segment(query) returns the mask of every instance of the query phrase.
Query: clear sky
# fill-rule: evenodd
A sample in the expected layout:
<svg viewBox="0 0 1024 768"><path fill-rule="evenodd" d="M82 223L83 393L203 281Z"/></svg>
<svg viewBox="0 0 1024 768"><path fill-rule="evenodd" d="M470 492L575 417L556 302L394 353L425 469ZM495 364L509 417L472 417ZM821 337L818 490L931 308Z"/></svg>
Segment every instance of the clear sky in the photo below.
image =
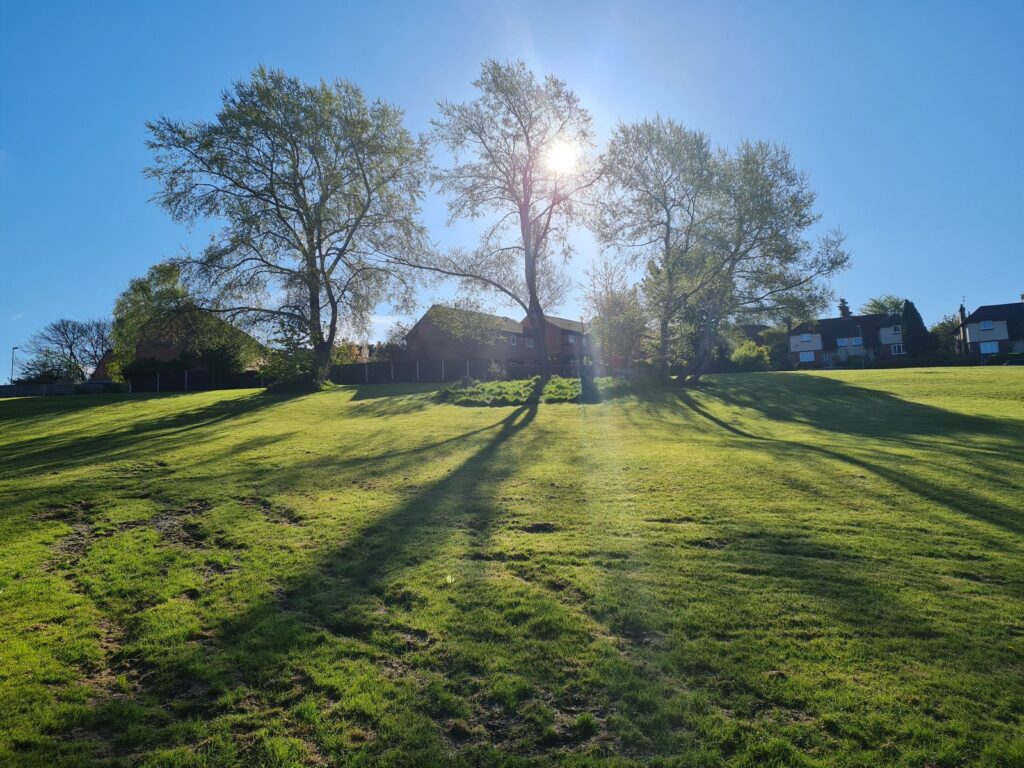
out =
<svg viewBox="0 0 1024 768"><path fill-rule="evenodd" d="M483 58L523 59L539 74L552 72L568 82L591 110L602 142L615 122L662 114L709 133L715 142L729 147L744 137L785 142L817 192L823 227L842 226L853 254L853 268L833 283L855 308L875 294L894 293L914 299L928 324L953 311L964 295L969 306L1016 301L1024 290L1024 148L1024 2L1004 2L617 2L246 2L4 2L0 9L0 378L6 378L10 349L51 319L108 315L118 291L158 260L203 244L204 235L175 224L150 199L155 187L143 179L145 122L162 114L179 119L212 119L222 89L261 62L309 80L342 77L405 109L410 130L425 131L438 99L466 99ZM426 221L438 241L455 245L465 233L444 230L444 204L433 198L425 206ZM589 238L581 234L577 275L594 249ZM378 333L390 324L389 309L381 306ZM579 315L575 299L558 314Z"/></svg>

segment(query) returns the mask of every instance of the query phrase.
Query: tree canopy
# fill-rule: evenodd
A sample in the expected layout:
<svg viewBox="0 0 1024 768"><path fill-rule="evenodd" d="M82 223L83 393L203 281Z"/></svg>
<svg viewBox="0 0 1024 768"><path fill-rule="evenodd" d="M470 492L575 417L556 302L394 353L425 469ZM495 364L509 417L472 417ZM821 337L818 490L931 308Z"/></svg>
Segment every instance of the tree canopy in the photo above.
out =
<svg viewBox="0 0 1024 768"><path fill-rule="evenodd" d="M567 237L570 226L580 220L581 195L594 183L595 175L586 158L594 140L590 115L566 84L550 75L540 80L521 62L505 64L487 60L474 84L479 96L467 103L440 102L440 117L434 121L433 139L452 153L453 163L435 173L440 191L448 196L449 223L459 219L487 219L486 227L475 248L425 251L404 263L440 276L458 279L467 291L490 293L521 306L534 328L543 329L546 310L562 302L571 286L564 267L571 250ZM546 367L547 353L543 332L535 334L538 356Z"/></svg>
<svg viewBox="0 0 1024 768"><path fill-rule="evenodd" d="M30 357L20 364L21 380L42 383L78 383L86 381L99 364L104 355L111 347L111 324L109 319L99 318L84 321L61 319L52 322L32 335L24 349Z"/></svg>
<svg viewBox="0 0 1024 768"><path fill-rule="evenodd" d="M419 203L428 168L425 143L413 138L402 124L402 111L382 101L369 102L358 87L344 80L313 84L262 67L223 93L221 108L214 122L179 122L165 117L148 125L154 161L146 174L161 185L156 199L176 220L187 222L208 218L223 221L223 227L200 256L179 260L188 285L202 307L246 324L268 327L287 322L312 351L314 380L321 383L329 373L331 351L342 323L364 328L373 309L384 297L399 307L409 298L408 287L392 267L392 258L423 249L425 233L418 221Z"/></svg>
<svg viewBox="0 0 1024 768"><path fill-rule="evenodd" d="M905 299L893 294L887 294L869 299L860 309L861 314L902 315Z"/></svg>

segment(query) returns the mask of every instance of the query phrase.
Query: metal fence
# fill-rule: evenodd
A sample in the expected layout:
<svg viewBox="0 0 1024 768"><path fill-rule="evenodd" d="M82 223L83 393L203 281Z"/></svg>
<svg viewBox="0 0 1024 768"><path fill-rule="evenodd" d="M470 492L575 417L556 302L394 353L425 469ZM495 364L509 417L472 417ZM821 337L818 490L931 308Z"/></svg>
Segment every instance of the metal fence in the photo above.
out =
<svg viewBox="0 0 1024 768"><path fill-rule="evenodd" d="M115 393L129 391L129 385L109 382L87 382L76 384L24 384L0 385L0 398L7 397L25 397L82 394Z"/></svg>

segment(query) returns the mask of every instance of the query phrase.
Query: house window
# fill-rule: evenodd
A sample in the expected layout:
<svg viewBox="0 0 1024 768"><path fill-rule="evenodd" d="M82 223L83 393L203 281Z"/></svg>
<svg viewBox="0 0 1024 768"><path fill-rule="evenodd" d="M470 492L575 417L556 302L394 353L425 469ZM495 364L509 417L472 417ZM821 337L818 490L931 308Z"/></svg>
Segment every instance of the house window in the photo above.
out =
<svg viewBox="0 0 1024 768"><path fill-rule="evenodd" d="M837 341L837 346L840 347L844 347L848 346L849 339L845 338L838 338Z"/></svg>
<svg viewBox="0 0 1024 768"><path fill-rule="evenodd" d="M810 343L811 339L811 333L802 333L800 336L801 343Z"/></svg>
<svg viewBox="0 0 1024 768"><path fill-rule="evenodd" d="M997 341L980 342L980 354L997 354L999 351L999 345Z"/></svg>
<svg viewBox="0 0 1024 768"><path fill-rule="evenodd" d="M891 344L891 352L893 356L900 355L905 355L904 348L904 344Z"/></svg>
<svg viewBox="0 0 1024 768"><path fill-rule="evenodd" d="M856 337L850 338L850 346L863 346L863 338L860 336Z"/></svg>
<svg viewBox="0 0 1024 768"><path fill-rule="evenodd" d="M569 332L568 337L568 341L570 345L574 345L575 343L575 335Z"/></svg>
<svg viewBox="0 0 1024 768"><path fill-rule="evenodd" d="M993 320L982 320L980 324L981 330L993 330Z"/></svg>
<svg viewBox="0 0 1024 768"><path fill-rule="evenodd" d="M512 346L516 346L517 344L517 337L514 335L510 335L509 338Z"/></svg>
<svg viewBox="0 0 1024 768"><path fill-rule="evenodd" d="M524 339L525 345L529 348L533 348L534 345L534 341L532 337L525 337Z"/></svg>
<svg viewBox="0 0 1024 768"><path fill-rule="evenodd" d="M814 352L810 351L800 352L799 357L800 362L813 362L815 358L814 357Z"/></svg>
<svg viewBox="0 0 1024 768"><path fill-rule="evenodd" d="M897 334L901 333L901 326L899 325L893 325L892 330L892 332Z"/></svg>

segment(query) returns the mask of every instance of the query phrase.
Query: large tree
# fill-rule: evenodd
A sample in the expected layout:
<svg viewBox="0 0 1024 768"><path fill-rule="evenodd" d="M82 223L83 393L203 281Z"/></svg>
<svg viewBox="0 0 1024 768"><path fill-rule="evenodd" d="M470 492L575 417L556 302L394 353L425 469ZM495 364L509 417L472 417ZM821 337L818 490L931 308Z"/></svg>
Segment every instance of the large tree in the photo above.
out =
<svg viewBox="0 0 1024 768"><path fill-rule="evenodd" d="M826 280L849 265L849 253L843 248L844 236L838 229L810 241L806 231L821 220L814 208L815 196L805 175L794 167L786 147L766 142L742 142L735 152L722 158L715 179L723 197L708 247L711 279L701 293L701 306L695 317L693 352L685 366L681 381L694 383L708 368L721 325L732 317L747 321L786 315L809 316L823 309L832 296Z"/></svg>
<svg viewBox="0 0 1024 768"><path fill-rule="evenodd" d="M391 259L423 248L423 230L418 222L419 202L428 167L426 147L404 128L401 110L381 101L368 102L358 87L344 80L306 84L279 71L260 68L222 94L222 106L214 122L181 122L163 118L148 125L154 162L146 174L161 185L156 198L176 220L191 222L205 217L224 221L224 226L200 256L180 261L190 287L205 308L251 324L269 326L288 324L314 353L314 381L319 385L329 374L331 352L341 324L364 327L376 303L385 298L400 304L409 294L391 267Z"/></svg>
<svg viewBox="0 0 1024 768"><path fill-rule="evenodd" d="M111 345L111 323L106 317L84 321L61 319L52 322L31 336L24 349L31 356L21 364L20 371L23 379L44 382L78 383L87 380Z"/></svg>
<svg viewBox="0 0 1024 768"><path fill-rule="evenodd" d="M933 338L926 327L918 310L912 301L905 300L901 312L901 327L904 349L907 354L912 356L934 351L936 347Z"/></svg>
<svg viewBox="0 0 1024 768"><path fill-rule="evenodd" d="M541 81L521 62L510 64L487 61L474 85L480 91L476 99L466 103L441 102L432 137L453 154L453 162L435 175L441 191L448 195L449 223L459 219L486 219L486 225L476 248L423 252L403 262L446 278L457 278L467 291L489 293L521 306L534 330L537 353L546 373L548 360L544 331L546 310L562 301L571 285L563 267L572 250L567 239L568 228L579 219L581 194L594 183L594 173L585 160L593 141L590 115L567 85L550 74Z"/></svg>
<svg viewBox="0 0 1024 768"><path fill-rule="evenodd" d="M673 325L685 314L689 300L717 277L716 263L709 250L710 233L721 201L715 183L717 161L707 137L701 132L689 130L674 121L661 118L617 126L602 161L604 183L597 212L595 231L601 243L632 262L643 261L646 271L644 292L659 329L659 360L663 377L667 377L672 354Z"/></svg>

